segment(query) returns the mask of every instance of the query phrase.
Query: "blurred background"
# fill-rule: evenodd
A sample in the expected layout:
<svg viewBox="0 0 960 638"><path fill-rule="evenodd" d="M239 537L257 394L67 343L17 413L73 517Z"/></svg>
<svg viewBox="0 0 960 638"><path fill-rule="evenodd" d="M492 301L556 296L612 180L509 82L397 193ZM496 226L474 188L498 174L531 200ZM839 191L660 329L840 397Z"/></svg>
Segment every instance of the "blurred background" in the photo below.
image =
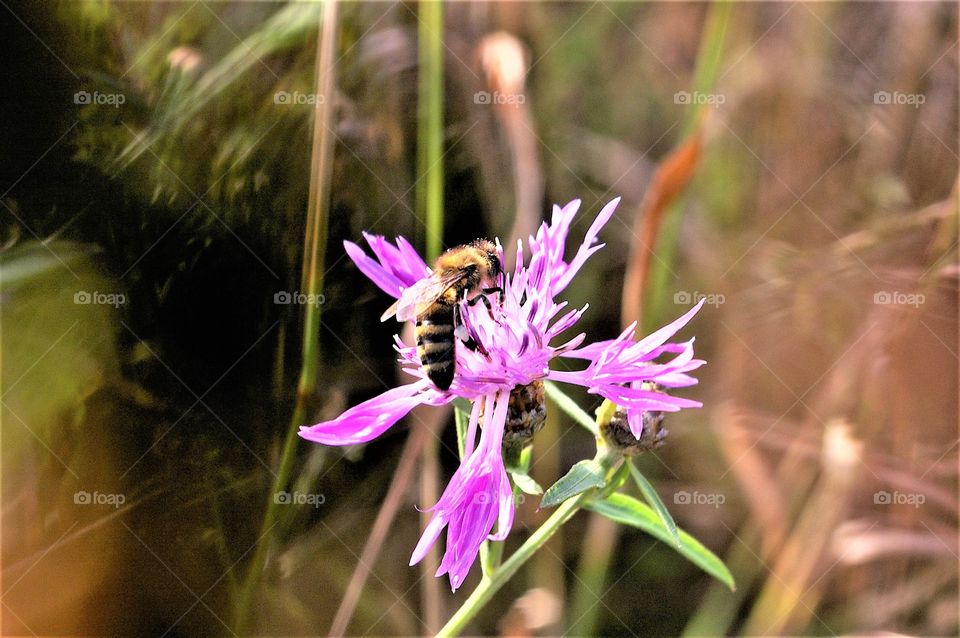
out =
<svg viewBox="0 0 960 638"><path fill-rule="evenodd" d="M2 334L2 629L9 634L237 635L237 607L252 609L249 633L274 634L419 635L434 632L477 585L479 568L456 595L427 567L407 567L425 508L458 465L450 412L417 413L365 447L339 449L298 442L283 495L273 491L297 396L306 302L319 314L318 383L300 402L309 425L394 385L393 325L378 322L389 300L346 259L341 243L368 232L405 236L423 251L428 235L418 207L418 39L424 7L414 3L343 2L337 13L334 74L318 79L317 50L324 8L312 3L62 1L13 3L0 1L5 67L0 94L0 243ZM705 406L667 417L667 445L638 459L678 522L728 563L739 585L732 593L651 537L579 513L479 615L468 633L490 635L956 635L958 628L957 5L950 3L457 3L445 5L442 27L444 246L496 235L505 243L532 232L555 203L584 200L572 240L579 241L599 207L617 195L625 198L601 237L607 244L567 293L572 305L591 304L584 323L593 339L611 338L629 318L640 317L647 332L706 296L707 304L683 335L697 337L701 385L680 392ZM321 259L323 296L307 300L301 288L315 112L322 112L333 155ZM536 442L532 475L546 486L594 450L591 437L554 408ZM509 553L547 516L528 498L506 545ZM323 80L333 81L323 109L314 109ZM266 531L262 522L272 502L277 516ZM573 395L591 413L596 398Z"/></svg>

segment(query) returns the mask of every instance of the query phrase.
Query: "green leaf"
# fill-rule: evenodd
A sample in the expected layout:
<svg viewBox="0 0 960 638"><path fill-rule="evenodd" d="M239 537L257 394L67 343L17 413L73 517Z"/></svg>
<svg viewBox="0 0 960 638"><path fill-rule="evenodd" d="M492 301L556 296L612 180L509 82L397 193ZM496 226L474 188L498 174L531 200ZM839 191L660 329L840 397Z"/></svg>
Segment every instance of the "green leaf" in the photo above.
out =
<svg viewBox="0 0 960 638"><path fill-rule="evenodd" d="M545 381L545 387L546 393L549 398L553 400L560 409L571 417L576 422L597 437L599 433L596 423L592 418L569 397L550 381Z"/></svg>
<svg viewBox="0 0 960 638"><path fill-rule="evenodd" d="M547 489L540 503L541 508L553 507L572 497L582 493L592 488L603 487L605 483L605 468L595 459L577 462L567 474Z"/></svg>
<svg viewBox="0 0 960 638"><path fill-rule="evenodd" d="M625 494L615 493L604 500L587 503L585 507L616 522L638 528L673 547L683 556L734 591L735 582L729 570L719 558L694 538L682 530L678 530L680 545L676 546L671 543L672 537L654 510L638 500Z"/></svg>
<svg viewBox="0 0 960 638"><path fill-rule="evenodd" d="M526 494L536 496L543 494L543 489L534 479L527 474L518 472L512 472L511 474L514 483L520 490Z"/></svg>
<svg viewBox="0 0 960 638"><path fill-rule="evenodd" d="M678 533L676 524L667 508L657 493L653 486L633 464L632 462L628 462L627 464L634 480L645 499L656 512L673 539L674 545L681 546L681 540Z"/></svg>
<svg viewBox="0 0 960 638"><path fill-rule="evenodd" d="M128 302L121 284L101 273L96 247L63 240L27 240L0 251L0 322L3 340L0 385L5 419L2 449L3 471L23 472L44 448L51 453L50 464L58 453L52 452L67 435L63 428L83 424L85 400L104 386L118 383L121 375L118 348L123 304ZM129 387L149 400L149 395L131 383ZM102 295L98 304L92 297Z"/></svg>

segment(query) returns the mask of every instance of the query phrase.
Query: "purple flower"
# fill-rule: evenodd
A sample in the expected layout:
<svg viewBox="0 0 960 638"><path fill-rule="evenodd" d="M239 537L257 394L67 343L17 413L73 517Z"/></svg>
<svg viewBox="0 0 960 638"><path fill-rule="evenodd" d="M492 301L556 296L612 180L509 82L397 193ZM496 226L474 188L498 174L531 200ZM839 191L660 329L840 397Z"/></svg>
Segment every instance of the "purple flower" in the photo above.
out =
<svg viewBox="0 0 960 638"><path fill-rule="evenodd" d="M528 243L530 254L525 263L522 243L518 241L515 271L504 276L502 302L489 310L482 304L462 305L463 329L484 348L475 351L462 346L456 348L456 374L449 390L440 392L425 376L415 348L395 339L403 370L416 379L412 383L395 388L354 407L333 420L301 428L300 437L329 445L357 444L376 438L418 404L440 405L461 397L473 402L464 459L437 504L430 510L434 514L413 554L411 564L418 562L447 527L446 551L437 575L448 573L454 590L462 583L485 539L504 540L512 524L514 507L511 486L500 456L510 389L544 379L579 385L624 407L635 436L640 436L643 411L673 411L702 405L698 402L642 389L645 380L667 388L689 386L698 382L687 374L705 362L693 358L693 340L682 343L667 342L702 308L703 301L679 318L639 341L634 339L635 324L614 339L583 346L585 333L554 346L561 334L574 327L587 308L567 309L567 301L556 301L589 257L604 246L594 242L619 202L619 197L603 207L569 262L564 259L567 236L580 203L578 199L562 208L554 207L551 223L543 223ZM363 234L377 259L372 259L357 245L345 241L346 250L358 267L385 292L398 299L418 281L430 275L430 269L403 237L393 246L382 237ZM549 363L556 358L587 360L586 367L578 371L552 370ZM481 409L486 416L479 442L474 446Z"/></svg>
<svg viewBox="0 0 960 638"><path fill-rule="evenodd" d="M501 448L509 396L509 392L499 392L474 403L468 428L464 461L449 483L437 504L430 509L434 514L414 551L410 561L411 566L422 560L445 526L448 530L446 550L436 575L448 574L454 591L460 586L474 561L484 540L504 540L512 526L514 507L512 488L501 458ZM493 414L492 422L501 424L499 428L491 425L483 428L476 450L472 449L482 405L485 415ZM495 522L498 532L490 534Z"/></svg>

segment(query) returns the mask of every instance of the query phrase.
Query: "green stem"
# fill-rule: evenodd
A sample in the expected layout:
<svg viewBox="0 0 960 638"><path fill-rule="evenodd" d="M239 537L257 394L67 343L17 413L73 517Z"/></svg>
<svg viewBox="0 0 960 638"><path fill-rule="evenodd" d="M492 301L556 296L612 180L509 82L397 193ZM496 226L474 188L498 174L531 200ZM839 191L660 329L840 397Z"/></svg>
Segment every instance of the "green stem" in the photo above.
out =
<svg viewBox="0 0 960 638"><path fill-rule="evenodd" d="M211 516L216 533L214 543L215 549L221 561L221 568L227 570L227 582L229 594L232 597L236 595L238 586L236 577L231 567L234 563L225 540L226 529L219 508L220 499L216 498L210 498L211 512ZM209 476L204 474L203 482L207 493L215 495L216 491L211 483Z"/></svg>
<svg viewBox="0 0 960 638"><path fill-rule="evenodd" d="M644 314L641 327L646 330L659 324L662 318L665 299L669 296L666 292L671 270L675 262L683 202L682 194L665 213L655 247L658 258L652 262L648 289L644 294ZM695 70L692 91L699 93L709 93L715 84L723 52L732 4L729 0L721 0L711 4L705 23ZM691 105L683 123L681 139L686 139L694 132L699 123L705 104Z"/></svg>
<svg viewBox="0 0 960 638"><path fill-rule="evenodd" d="M426 255L431 262L439 256L443 245L443 43L443 4L437 0L423 0L419 3L418 54L418 97L416 214L426 227ZM427 634L435 631L442 621L440 584L431 575L440 561L438 547L432 546L420 567L424 576L421 587ZM435 503L438 493L436 477L440 474L436 439L431 437L423 449L423 471L420 478L422 500ZM431 514L424 512L421 525L427 526Z"/></svg>
<svg viewBox="0 0 960 638"><path fill-rule="evenodd" d="M458 455L462 461L465 453L466 437L470 417L469 404L465 407L461 405L457 400L454 404L455 412L455 425L457 437Z"/></svg>
<svg viewBox="0 0 960 638"><path fill-rule="evenodd" d="M464 603L438 633L438 637L458 635L495 594L557 531L565 523L593 496L593 491L581 494L562 503L552 515L529 537L525 543L492 574L483 578L481 582Z"/></svg>
<svg viewBox="0 0 960 638"><path fill-rule="evenodd" d="M595 436L599 436L599 429L594 419L589 416L575 401L568 396L551 381L545 381L545 387L546 395L555 402L558 408L572 418L576 423L589 431Z"/></svg>
<svg viewBox="0 0 960 638"><path fill-rule="evenodd" d="M590 489L568 499L559 505L552 515L544 522L510 558L498 566L502 543L492 543L495 547L481 548L482 556L483 576L479 585L436 636L454 636L459 634L493 596L539 549L545 545L561 526L594 497L605 498L622 485L626 478L627 468L622 455L608 448L601 439L597 439L597 452L595 459L604 467L606 480L601 490ZM576 418L589 420L588 416L563 392L548 382L547 391L550 397ZM597 422L584 426L597 433L608 423L614 412L613 406L604 404L597 412Z"/></svg>
<svg viewBox="0 0 960 638"><path fill-rule="evenodd" d="M431 262L441 253L443 244L443 168L442 164L443 142L443 94L444 90L443 73L443 4L437 0L426 0L419 3L418 131L417 152L418 176L424 180L424 187L417 189L417 213L426 221L426 253Z"/></svg>
<svg viewBox="0 0 960 638"><path fill-rule="evenodd" d="M337 21L337 0L327 0L321 19L321 32L318 36L316 70L316 92L324 98L316 101L311 152L311 177L308 203L302 288L313 299L318 299L324 288L324 269L327 240L333 147L330 123L333 115ZM267 501L267 506L254 553L237 602L235 624L237 635L248 635L251 602L264 570L268 551L277 533L274 529L280 521L280 506L274 495L286 488L294 470L299 427L306 422L308 411L307 403L315 390L320 360L319 332L321 323L321 310L319 304L309 303L304 305L302 360L296 402L281 452L280 460Z"/></svg>
<svg viewBox="0 0 960 638"><path fill-rule="evenodd" d="M576 581L571 599L566 635L587 636L597 635L596 629L602 608L597 602L597 596L594 592L603 591L609 569L619 537L619 527L614 521L595 513L591 513L584 534L580 561L576 569Z"/></svg>
<svg viewBox="0 0 960 638"><path fill-rule="evenodd" d="M693 86L693 92L706 93L712 90L717 79L725 41L727 28L733 4L728 0L720 0L711 4L709 12L706 18L694 73ZM688 112L683 125L682 134L686 138L694 132L702 111L708 106L698 102Z"/></svg>
<svg viewBox="0 0 960 638"><path fill-rule="evenodd" d="M482 572L485 578L493 575L499 567L502 561L503 543L494 541L485 540L480 548L480 559Z"/></svg>

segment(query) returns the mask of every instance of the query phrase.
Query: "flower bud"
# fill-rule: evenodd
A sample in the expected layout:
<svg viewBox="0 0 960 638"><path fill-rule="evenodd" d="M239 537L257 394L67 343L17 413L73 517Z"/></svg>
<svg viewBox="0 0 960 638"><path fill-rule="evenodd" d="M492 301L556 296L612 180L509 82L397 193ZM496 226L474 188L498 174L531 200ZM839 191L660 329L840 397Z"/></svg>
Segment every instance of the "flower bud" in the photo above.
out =
<svg viewBox="0 0 960 638"><path fill-rule="evenodd" d="M662 426L665 416L663 412L655 411L643 411L642 416L642 431L639 438L634 435L629 424L627 412L623 407L618 406L609 421L601 424L601 434L605 442L612 448L618 451L625 456L633 456L660 447L663 443L668 433ZM642 389L652 391L659 391L660 387L653 383L644 382Z"/></svg>
<svg viewBox="0 0 960 638"><path fill-rule="evenodd" d="M521 446L533 438L534 434L542 429L546 420L545 388L543 381L537 380L529 384L515 386L510 393L507 415L504 429L503 446Z"/></svg>

